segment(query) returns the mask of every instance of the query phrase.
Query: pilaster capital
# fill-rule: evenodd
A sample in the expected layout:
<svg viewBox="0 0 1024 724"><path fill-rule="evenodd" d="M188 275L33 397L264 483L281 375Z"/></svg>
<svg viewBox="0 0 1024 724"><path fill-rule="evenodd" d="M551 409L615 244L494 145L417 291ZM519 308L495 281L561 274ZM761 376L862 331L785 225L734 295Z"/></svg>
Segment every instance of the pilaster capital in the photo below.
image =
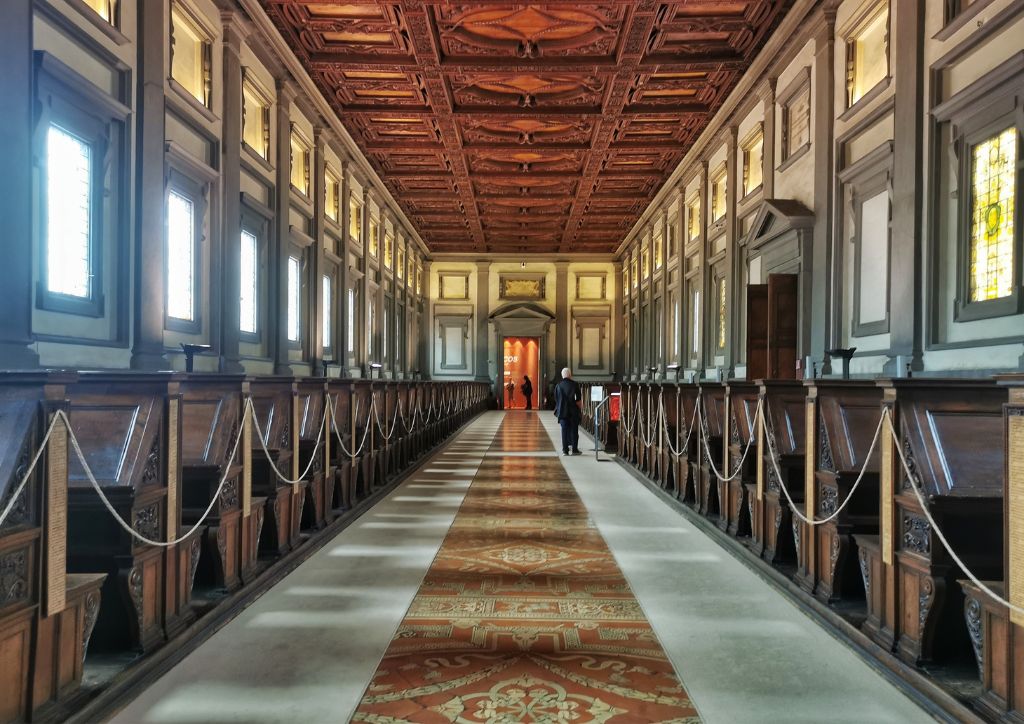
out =
<svg viewBox="0 0 1024 724"><path fill-rule="evenodd" d="M292 79L290 75L283 77L278 77L275 82L279 107L284 108L288 108L298 95L299 91L298 87Z"/></svg>
<svg viewBox="0 0 1024 724"><path fill-rule="evenodd" d="M777 78L773 76L763 79L758 85L755 92L760 99L767 105L774 103L775 96L777 85Z"/></svg>

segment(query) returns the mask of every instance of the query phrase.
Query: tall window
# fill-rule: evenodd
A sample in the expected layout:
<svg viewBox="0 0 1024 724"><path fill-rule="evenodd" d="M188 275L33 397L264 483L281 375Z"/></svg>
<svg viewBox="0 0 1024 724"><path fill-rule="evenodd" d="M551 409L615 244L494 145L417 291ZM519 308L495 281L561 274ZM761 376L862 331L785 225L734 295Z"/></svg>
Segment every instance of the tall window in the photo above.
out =
<svg viewBox="0 0 1024 724"><path fill-rule="evenodd" d="M727 177L727 170L723 166L712 179L711 186L711 221L716 222L725 217L726 213Z"/></svg>
<svg viewBox="0 0 1024 724"><path fill-rule="evenodd" d="M263 159L269 159L270 135L270 106L261 93L256 90L249 82L243 84L243 142Z"/></svg>
<svg viewBox="0 0 1024 724"><path fill-rule="evenodd" d="M293 129L290 136L291 166L290 184L308 197L310 190L310 151L309 144Z"/></svg>
<svg viewBox="0 0 1024 724"><path fill-rule="evenodd" d="M191 96L204 107L210 108L212 95L212 42L196 21L190 17L175 3L171 8L171 78L175 81Z"/></svg>
<svg viewBox="0 0 1024 724"><path fill-rule="evenodd" d="M386 301L383 312L382 343L382 359L387 361L389 352L389 345L390 329L389 325L390 321L389 306Z"/></svg>
<svg viewBox="0 0 1024 724"><path fill-rule="evenodd" d="M628 265L624 265L622 281L623 285L623 292L628 294L629 286L629 280L630 278Z"/></svg>
<svg viewBox="0 0 1024 724"><path fill-rule="evenodd" d="M240 331L250 334L256 334L258 330L258 241L256 236L249 231L243 230L240 239Z"/></svg>
<svg viewBox="0 0 1024 724"><path fill-rule="evenodd" d="M645 244L641 251L641 273L642 281L646 281L650 275L650 254L648 246Z"/></svg>
<svg viewBox="0 0 1024 724"><path fill-rule="evenodd" d="M47 186L46 284L48 292L84 299L92 298L92 150L88 143L57 126L51 125L48 131L46 164Z"/></svg>
<svg viewBox="0 0 1024 724"><path fill-rule="evenodd" d="M356 301L355 290L350 287L347 291L346 320L347 350L350 354L355 354L355 315Z"/></svg>
<svg viewBox="0 0 1024 724"><path fill-rule="evenodd" d="M194 201L174 190L168 192L167 211L167 316L178 320L195 321L195 294L196 224Z"/></svg>
<svg viewBox="0 0 1024 724"><path fill-rule="evenodd" d="M1016 188L1017 144L1017 127L1010 127L975 145L972 150L970 178L971 198L969 240L969 297L972 302L992 300L1010 296L1013 290L1015 229L1014 225Z"/></svg>
<svg viewBox="0 0 1024 724"><path fill-rule="evenodd" d="M742 168L743 196L745 197L762 185L763 177L762 159L763 149L763 132L758 128L747 140L743 145Z"/></svg>
<svg viewBox="0 0 1024 724"><path fill-rule="evenodd" d="M654 240L654 269L659 270L663 267L663 237L659 235Z"/></svg>
<svg viewBox="0 0 1024 724"><path fill-rule="evenodd" d="M325 215L335 222L339 222L340 218L340 180L329 170L325 172Z"/></svg>
<svg viewBox="0 0 1024 724"><path fill-rule="evenodd" d="M386 268L391 269L393 265L394 239L390 233L385 233L384 242L384 264Z"/></svg>
<svg viewBox="0 0 1024 724"><path fill-rule="evenodd" d="M287 266L287 291L288 295L287 310L287 337L289 341L296 342L300 341L301 299L301 263L299 258L290 255Z"/></svg>
<svg viewBox="0 0 1024 724"><path fill-rule="evenodd" d="M367 314L368 319L367 330L367 337L366 344L367 352L372 360L374 350L373 345L375 318L376 305L374 301L370 301L368 305Z"/></svg>
<svg viewBox="0 0 1024 724"><path fill-rule="evenodd" d="M322 334L322 344L324 348L328 348L332 346L333 342L332 335L333 322L332 291L332 278L325 274L322 279L322 295L323 311Z"/></svg>
<svg viewBox="0 0 1024 724"><path fill-rule="evenodd" d="M700 290L695 288L691 294L691 314L690 337L690 357L696 359L699 351L700 337L701 304L700 297Z"/></svg>
<svg viewBox="0 0 1024 724"><path fill-rule="evenodd" d="M396 253L396 275L399 280L405 279L405 250L403 246L398 246Z"/></svg>
<svg viewBox="0 0 1024 724"><path fill-rule="evenodd" d="M846 41L847 61L847 107L852 106L882 81L888 74L888 2L881 2L852 32Z"/></svg>
<svg viewBox="0 0 1024 724"><path fill-rule="evenodd" d="M639 260L635 253L631 261L630 274L632 281L632 285L633 289L638 289L640 281L639 274Z"/></svg>

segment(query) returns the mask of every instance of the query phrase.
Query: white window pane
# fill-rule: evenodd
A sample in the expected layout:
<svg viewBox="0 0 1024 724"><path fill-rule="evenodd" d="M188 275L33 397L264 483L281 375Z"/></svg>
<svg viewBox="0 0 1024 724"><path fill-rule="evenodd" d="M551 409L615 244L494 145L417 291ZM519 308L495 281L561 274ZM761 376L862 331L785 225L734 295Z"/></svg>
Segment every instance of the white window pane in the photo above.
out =
<svg viewBox="0 0 1024 724"><path fill-rule="evenodd" d="M351 288L347 290L347 308L346 312L347 334L347 351L354 354L355 350L355 290Z"/></svg>
<svg viewBox="0 0 1024 724"><path fill-rule="evenodd" d="M87 143L56 126L51 126L48 131L47 162L47 289L51 292L82 298L90 298L90 273L91 269L90 248L91 206L91 148Z"/></svg>
<svg viewBox="0 0 1024 724"><path fill-rule="evenodd" d="M387 360L388 354L389 328L389 312L386 305L384 309L383 320L382 343L382 358Z"/></svg>
<svg viewBox="0 0 1024 724"><path fill-rule="evenodd" d="M322 343L325 348L332 346L332 321L333 317L332 310L332 281L330 276L323 276L322 298L323 302Z"/></svg>
<svg viewBox="0 0 1024 724"><path fill-rule="evenodd" d="M287 335L289 341L300 341L300 304L301 300L300 265L300 260L295 257L289 257L288 264L288 297L287 320Z"/></svg>
<svg viewBox="0 0 1024 724"><path fill-rule="evenodd" d="M172 190L168 196L167 229L167 316L190 321L194 320L195 230L195 212L193 202L188 198Z"/></svg>
<svg viewBox="0 0 1024 724"><path fill-rule="evenodd" d="M257 290L258 279L257 274L258 242L256 236L246 230L241 233L240 266L240 330L254 335L258 331Z"/></svg>

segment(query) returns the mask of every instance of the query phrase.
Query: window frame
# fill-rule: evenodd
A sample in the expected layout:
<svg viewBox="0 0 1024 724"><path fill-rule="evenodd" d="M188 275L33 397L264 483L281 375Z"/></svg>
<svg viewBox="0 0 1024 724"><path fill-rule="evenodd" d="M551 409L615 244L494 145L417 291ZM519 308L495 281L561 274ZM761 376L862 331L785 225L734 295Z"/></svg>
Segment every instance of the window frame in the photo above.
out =
<svg viewBox="0 0 1024 724"><path fill-rule="evenodd" d="M269 227L272 217L272 211L244 192L242 198L240 232L247 231L257 238L257 274L256 297L257 329L255 333L246 332L239 329L240 339L245 342L255 344L262 343L267 329L268 313L267 303L269 296L268 292L269 278Z"/></svg>
<svg viewBox="0 0 1024 724"><path fill-rule="evenodd" d="M804 67L778 97L780 129L780 163L776 170L783 171L809 152L813 139L813 100L811 90L810 67ZM795 100L805 92L807 93L808 101L808 111L807 116L808 134L806 142L797 147L792 147L789 128L791 109Z"/></svg>
<svg viewBox="0 0 1024 724"><path fill-rule="evenodd" d="M291 244L285 262L285 285L286 297L285 320L285 336L288 348L292 350L301 350L305 337L303 333L306 316L303 314L304 300L305 296L303 292L304 282L305 250ZM288 333L289 319L289 305L293 300L296 305L296 338L291 338ZM290 276L291 264L294 259L297 265L297 287L294 291L294 301L290 283Z"/></svg>
<svg viewBox="0 0 1024 724"><path fill-rule="evenodd" d="M241 139L242 147L253 154L261 161L269 163L271 151L271 109L273 102L271 95L251 77L247 68L242 67L242 100L241 104L242 126ZM265 153L249 144L245 137L246 116L247 116L245 99L247 92L259 102L261 111L263 127L263 144Z"/></svg>
<svg viewBox="0 0 1024 724"><path fill-rule="evenodd" d="M954 171L957 181L956 228L957 288L954 309L954 322L974 321L1021 314L1022 308L1022 279L1024 248L1022 228L1022 200L1021 185L1024 180L1024 155L1020 152L1024 127L1021 120L1021 106L1011 109L992 119L988 113L980 113L957 129L953 143L959 151ZM1011 289L1011 295L995 299L970 301L970 224L973 195L971 165L974 147L1009 128L1013 128L1017 133L1016 146L1017 154L1015 186L1013 255Z"/></svg>
<svg viewBox="0 0 1024 724"><path fill-rule="evenodd" d="M763 122L757 122L740 144L741 170L740 186L742 193L741 202L753 196L763 189L764 173L765 168L764 157L764 127ZM758 184L748 189L748 184L751 166L750 161L752 149L759 144L761 145L760 162L761 177Z"/></svg>
<svg viewBox="0 0 1024 724"><path fill-rule="evenodd" d="M342 183L340 175L334 171L330 165L325 163L324 168L325 218L334 228L339 228L344 216L344 210L341 203L342 193ZM335 186L334 198L336 213L336 217L332 217L327 211L328 207L327 200L331 196L330 192L332 184Z"/></svg>
<svg viewBox="0 0 1024 724"><path fill-rule="evenodd" d="M844 97L846 111L864 105L884 91L890 85L892 74L892 65L891 52L892 42L891 33L892 13L889 0L872 0L864 5L842 33L843 40L846 77ZM863 90L862 94L854 100L853 95L857 62L856 47L858 34L862 32L884 12L886 16L885 20L884 47L886 66L885 74L871 87Z"/></svg>
<svg viewBox="0 0 1024 724"><path fill-rule="evenodd" d="M215 35L194 10L186 4L177 0L171 0L168 16L168 56L167 77L170 86L191 105L201 110L208 117L213 111L213 46ZM174 76L174 16L176 11L200 39L204 98L200 100Z"/></svg>
<svg viewBox="0 0 1024 724"><path fill-rule="evenodd" d="M289 135L289 189L298 193L307 200L311 199L312 187L311 167L312 163L312 144L304 135L293 120L290 124ZM302 171L304 188L297 187L294 182L295 156L296 145L298 145L302 153Z"/></svg>
<svg viewBox="0 0 1024 724"><path fill-rule="evenodd" d="M728 215L729 208L728 199L728 166L724 161L713 173L709 174L709 222L713 226L724 220ZM719 182L722 182L722 215L715 217L715 211L716 202L718 199L718 188Z"/></svg>
<svg viewBox="0 0 1024 724"><path fill-rule="evenodd" d="M337 358L338 330L338 318L337 311L338 271L333 264L329 264L321 273L320 286L320 298L323 305L321 325L321 347L323 360L335 362ZM330 292L329 299L324 299L325 282L330 285ZM325 332L330 333L330 341L326 337Z"/></svg>
<svg viewBox="0 0 1024 724"><path fill-rule="evenodd" d="M108 239L115 258L121 254L128 234L125 223L115 215L105 214L105 201L110 200L119 210L125 208L129 174L127 149L130 132L126 124L132 112L129 108L86 81L71 68L47 52L37 50L34 55L35 89L39 115L35 120L34 143L37 148L46 148L45 137L52 123L91 143L94 156L91 187L93 214L90 233L90 254L91 294L89 300L50 292L47 285L46 242L46 178L45 157L38 165L40 180L35 188L39 234L36 241L39 251L36 285L36 308L45 311L102 319L107 313L104 266L109 262L104 252ZM123 272L125 262L120 260L118 272ZM110 174L109 189L107 183L107 170Z"/></svg>
<svg viewBox="0 0 1024 724"><path fill-rule="evenodd" d="M203 245L207 238L204 232L207 207L205 188L206 184L190 178L172 166L168 171L164 191L164 213L163 236L164 268L164 330L190 334L201 334L203 317L202 313L203 279L202 275ZM193 318L189 320L170 316L168 312L170 287L168 280L169 267L166 261L169 250L168 202L172 191L188 199L193 204L193 269L192 296Z"/></svg>

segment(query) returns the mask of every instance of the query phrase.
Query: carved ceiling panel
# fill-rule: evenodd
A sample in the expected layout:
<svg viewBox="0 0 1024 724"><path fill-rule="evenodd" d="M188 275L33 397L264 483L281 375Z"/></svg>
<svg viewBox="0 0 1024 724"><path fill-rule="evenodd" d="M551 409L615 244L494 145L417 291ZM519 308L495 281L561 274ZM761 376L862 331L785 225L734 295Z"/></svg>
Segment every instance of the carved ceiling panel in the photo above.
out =
<svg viewBox="0 0 1024 724"><path fill-rule="evenodd" d="M348 3L319 0L261 0L265 9L431 248L439 252L609 252L620 242L736 83L793 0L718 0L513 3L403 0Z"/></svg>

